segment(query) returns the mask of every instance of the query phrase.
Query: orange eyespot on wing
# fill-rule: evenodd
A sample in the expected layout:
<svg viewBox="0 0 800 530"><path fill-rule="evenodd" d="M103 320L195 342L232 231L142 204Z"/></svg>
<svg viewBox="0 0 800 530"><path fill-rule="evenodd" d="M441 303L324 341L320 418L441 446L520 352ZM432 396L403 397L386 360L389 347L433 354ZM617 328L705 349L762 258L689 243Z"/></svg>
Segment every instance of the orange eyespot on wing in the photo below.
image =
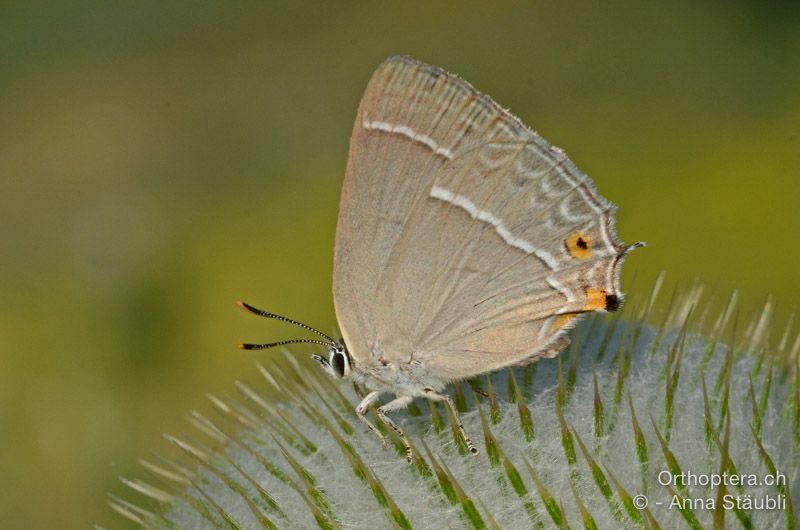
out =
<svg viewBox="0 0 800 530"><path fill-rule="evenodd" d="M586 296L586 300L582 310L585 311L615 311L619 308L620 302L618 295L609 295L605 289L588 288L585 292ZM557 317L550 326L550 332L554 332L566 326L581 313L565 313Z"/></svg>
<svg viewBox="0 0 800 530"><path fill-rule="evenodd" d="M566 249L573 258L580 259L586 259L592 256L592 239L588 236L585 235L580 232L575 232L565 239L565 243Z"/></svg>
<svg viewBox="0 0 800 530"><path fill-rule="evenodd" d="M605 289L587 288L586 293L587 298L583 309L587 311L601 310L612 311L616 311L620 305L620 300L618 296L614 294L608 295Z"/></svg>

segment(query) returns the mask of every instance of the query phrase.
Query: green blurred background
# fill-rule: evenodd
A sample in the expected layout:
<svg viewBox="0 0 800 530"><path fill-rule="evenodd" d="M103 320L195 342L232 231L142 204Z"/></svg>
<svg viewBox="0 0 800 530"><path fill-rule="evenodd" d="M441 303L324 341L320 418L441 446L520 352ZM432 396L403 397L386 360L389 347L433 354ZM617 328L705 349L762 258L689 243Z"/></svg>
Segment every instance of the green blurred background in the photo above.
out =
<svg viewBox="0 0 800 530"><path fill-rule="evenodd" d="M643 290L663 268L671 279L685 285L696 278L723 291L741 288L743 314L751 314L768 293L775 294L779 323L797 306L800 182L800 13L793 2L462 2L456 3L144 2L121 4L82 1L4 3L0 15L0 469L0 528L85 528L90 522L118 528L128 525L105 506L107 492L125 494L117 476L139 476L137 457L170 451L160 433L187 433L186 413L196 406L206 411L205 392L229 393L236 378L254 379L253 360L271 355L238 352L235 343L293 337L297 332L248 316L233 305L240 298L330 331L335 324L330 292L333 236L350 132L360 96L373 69L388 55L405 53L460 74L565 151L619 207L619 233L626 242L649 242L628 260L623 282Z"/></svg>

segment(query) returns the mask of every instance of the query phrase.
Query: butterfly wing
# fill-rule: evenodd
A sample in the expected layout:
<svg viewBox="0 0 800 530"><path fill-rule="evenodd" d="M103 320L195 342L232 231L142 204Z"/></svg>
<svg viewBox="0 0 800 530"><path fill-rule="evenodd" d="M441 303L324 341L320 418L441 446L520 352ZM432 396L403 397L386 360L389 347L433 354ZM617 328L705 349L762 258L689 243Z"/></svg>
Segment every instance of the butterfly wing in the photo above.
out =
<svg viewBox="0 0 800 530"><path fill-rule="evenodd" d="M361 101L351 139L347 170L342 192L336 238L333 287L337 318L351 355L357 360L366 360L373 354L379 338L390 332L396 321L391 310L376 299L393 250L409 219L414 203L427 202L433 176L452 158L452 153L443 150L444 145L455 145L464 131L453 108L468 107L472 95L437 69L424 66L408 58L389 58L374 74ZM431 135L438 137L437 144Z"/></svg>
<svg viewBox="0 0 800 530"><path fill-rule="evenodd" d="M578 314L615 308L619 300L619 265L629 247L621 246L614 233L614 207L598 194L590 180L559 151L466 82L439 69L405 58L391 58L375 72L360 107L354 130L337 231L334 284L337 315L351 353L360 361L376 354L396 362L420 361L439 379L461 378L532 360L552 347Z"/></svg>

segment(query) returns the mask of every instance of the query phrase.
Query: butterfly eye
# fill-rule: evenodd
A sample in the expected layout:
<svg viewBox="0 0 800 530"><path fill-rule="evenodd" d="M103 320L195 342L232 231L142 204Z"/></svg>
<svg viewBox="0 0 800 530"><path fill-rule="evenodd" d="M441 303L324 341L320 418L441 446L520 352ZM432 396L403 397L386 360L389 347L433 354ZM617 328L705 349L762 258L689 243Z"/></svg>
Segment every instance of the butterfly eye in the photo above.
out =
<svg viewBox="0 0 800 530"><path fill-rule="evenodd" d="M341 349L331 349L329 360L333 373L340 378L347 376L350 370L349 361L346 354Z"/></svg>

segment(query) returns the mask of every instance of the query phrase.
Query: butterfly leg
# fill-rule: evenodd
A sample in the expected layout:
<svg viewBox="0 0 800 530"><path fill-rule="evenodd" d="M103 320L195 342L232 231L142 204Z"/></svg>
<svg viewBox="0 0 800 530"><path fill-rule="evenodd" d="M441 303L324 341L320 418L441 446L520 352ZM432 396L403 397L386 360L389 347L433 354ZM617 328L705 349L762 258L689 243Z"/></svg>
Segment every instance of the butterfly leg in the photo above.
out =
<svg viewBox="0 0 800 530"><path fill-rule="evenodd" d="M405 435L399 427L387 414L389 412L406 408L413 400L413 398L409 396L401 396L382 406L377 409L378 414L382 421L393 430L395 431L405 447L407 460L410 464L413 459L413 455L411 447L407 440Z"/></svg>
<svg viewBox="0 0 800 530"><path fill-rule="evenodd" d="M452 399L449 395L437 393L432 389L426 388L423 391L428 399L436 402L445 401L456 421L459 432L470 453L474 455L478 455L478 449L473 444L470 438L467 434L464 428L458 412Z"/></svg>
<svg viewBox="0 0 800 530"><path fill-rule="evenodd" d="M365 413L369 406L378 399L380 392L374 391L366 395L356 408L355 411L359 420L367 426L372 432L376 434L381 441L382 445L386 448L386 441L384 437L376 427L369 421L365 415Z"/></svg>

